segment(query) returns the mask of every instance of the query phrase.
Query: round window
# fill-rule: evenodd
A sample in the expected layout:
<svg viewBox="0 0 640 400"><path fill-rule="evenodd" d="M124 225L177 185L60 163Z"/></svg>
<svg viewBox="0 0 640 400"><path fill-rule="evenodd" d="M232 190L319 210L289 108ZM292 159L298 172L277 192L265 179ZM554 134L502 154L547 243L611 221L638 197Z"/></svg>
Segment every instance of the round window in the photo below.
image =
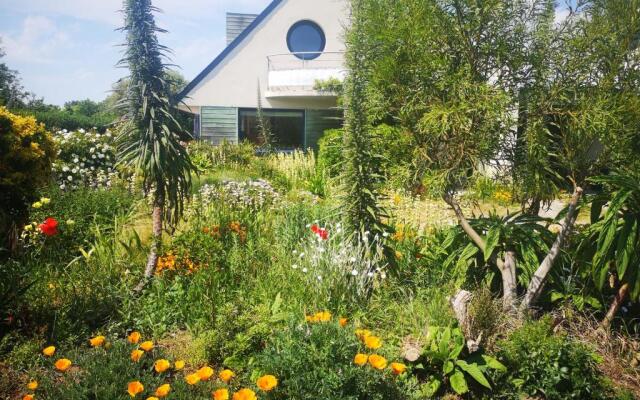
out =
<svg viewBox="0 0 640 400"><path fill-rule="evenodd" d="M290 51L297 57L303 60L311 60L317 58L325 48L326 40L324 33L319 25L311 21L305 20L295 23L289 30L287 36L287 44Z"/></svg>

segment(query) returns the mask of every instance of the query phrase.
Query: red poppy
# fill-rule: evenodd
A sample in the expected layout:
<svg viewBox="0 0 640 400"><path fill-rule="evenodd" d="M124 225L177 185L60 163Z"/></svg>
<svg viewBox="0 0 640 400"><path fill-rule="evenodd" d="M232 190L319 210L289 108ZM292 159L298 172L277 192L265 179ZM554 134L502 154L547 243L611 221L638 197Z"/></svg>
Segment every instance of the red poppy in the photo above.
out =
<svg viewBox="0 0 640 400"><path fill-rule="evenodd" d="M59 233L57 229L58 225L58 221L55 218L49 217L43 223L39 225L39 227L42 233L47 236L53 236Z"/></svg>
<svg viewBox="0 0 640 400"><path fill-rule="evenodd" d="M313 224L311 227L311 231L317 234L320 228L319 228L317 224Z"/></svg>
<svg viewBox="0 0 640 400"><path fill-rule="evenodd" d="M327 230L323 228L319 228L317 232L315 233L323 240L327 240L328 238L328 232Z"/></svg>

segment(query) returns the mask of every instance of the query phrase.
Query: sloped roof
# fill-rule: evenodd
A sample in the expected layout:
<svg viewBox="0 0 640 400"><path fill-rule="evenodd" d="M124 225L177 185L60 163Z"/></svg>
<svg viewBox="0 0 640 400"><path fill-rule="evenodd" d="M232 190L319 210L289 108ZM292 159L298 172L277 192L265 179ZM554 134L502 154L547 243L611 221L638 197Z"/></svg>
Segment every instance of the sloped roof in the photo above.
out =
<svg viewBox="0 0 640 400"><path fill-rule="evenodd" d="M258 26L262 23L262 21L272 13L283 0L273 0L240 35L233 40L211 63L188 84L177 96L176 100L180 101L185 98L188 93L196 86L214 69L237 47L241 44L246 37Z"/></svg>

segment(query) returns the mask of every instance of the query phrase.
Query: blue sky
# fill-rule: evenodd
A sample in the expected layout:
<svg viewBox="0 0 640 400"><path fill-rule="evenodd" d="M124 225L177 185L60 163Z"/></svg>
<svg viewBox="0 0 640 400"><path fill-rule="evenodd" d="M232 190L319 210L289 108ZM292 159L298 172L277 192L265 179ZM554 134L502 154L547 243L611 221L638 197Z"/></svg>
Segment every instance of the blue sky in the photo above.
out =
<svg viewBox="0 0 640 400"><path fill-rule="evenodd" d="M26 89L44 98L46 102L61 105L70 100L88 98L99 101L107 96L113 82L125 75L127 71L114 67L121 56L119 45L123 40L123 34L114 30L120 26L122 17L117 11L121 8L122 0L0 0L0 45L7 54L2 60L12 69L18 70ZM163 14L156 15L158 24L170 32L160 36L160 41L174 50L173 62L181 67L181 72L188 80L194 77L225 47L225 11L260 13L271 0L154 0L154 4L163 10Z"/></svg>

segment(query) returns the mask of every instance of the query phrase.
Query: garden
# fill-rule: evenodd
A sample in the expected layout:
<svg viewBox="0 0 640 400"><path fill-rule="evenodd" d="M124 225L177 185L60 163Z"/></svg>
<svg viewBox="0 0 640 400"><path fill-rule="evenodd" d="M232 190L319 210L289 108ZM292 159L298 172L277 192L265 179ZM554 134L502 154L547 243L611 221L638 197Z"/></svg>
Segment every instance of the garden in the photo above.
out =
<svg viewBox="0 0 640 400"><path fill-rule="evenodd" d="M125 0L123 9L126 38L123 64L132 71L120 118L108 127L67 129L0 106L0 398L29 400L200 399L230 400L563 399L640 399L640 2L636 0L580 0L563 22L554 21L554 1L351 0L352 22L346 33L348 77L339 87L345 127L325 132L317 148L280 152L262 123L263 145L224 143L217 145L190 139L175 111L151 1Z"/></svg>

